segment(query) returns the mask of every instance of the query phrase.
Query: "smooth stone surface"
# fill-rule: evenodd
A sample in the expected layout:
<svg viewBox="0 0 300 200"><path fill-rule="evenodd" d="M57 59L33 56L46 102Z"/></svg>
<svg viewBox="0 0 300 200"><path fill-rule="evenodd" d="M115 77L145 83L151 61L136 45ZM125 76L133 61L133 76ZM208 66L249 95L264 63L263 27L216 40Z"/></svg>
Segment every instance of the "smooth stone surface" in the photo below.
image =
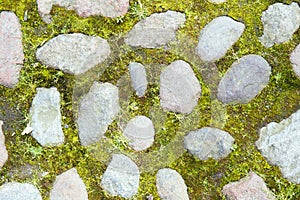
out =
<svg viewBox="0 0 300 200"><path fill-rule="evenodd" d="M243 178L236 182L233 182L228 184L223 187L222 192L226 197L229 200L274 200L276 199L274 195L271 191L266 185L263 179L255 173L254 172L250 172L247 177Z"/></svg>
<svg viewBox="0 0 300 200"><path fill-rule="evenodd" d="M269 6L267 10L263 12L261 19L264 27L264 31L263 36L259 38L262 44L267 47L271 47L275 44L279 44L287 41L291 39L293 34L299 28L300 22L300 9L297 3L295 1L289 5L284 4L280 3L276 3Z"/></svg>
<svg viewBox="0 0 300 200"><path fill-rule="evenodd" d="M189 200L188 194L187 191L187 187L183 179L180 174L176 171L168 168L164 168L159 170L156 175L156 183L157 191L159 195L162 200Z"/></svg>
<svg viewBox="0 0 300 200"><path fill-rule="evenodd" d="M125 15L127 12L129 8L129 0L96 0L98 1L92 0L41 0L37 0L38 10L38 11L42 18L46 23L50 23L51 21L51 17L50 13L53 6L56 5L63 7L69 10L75 10L75 11L79 16L83 17L87 17L91 16L100 15L105 17L114 18Z"/></svg>
<svg viewBox="0 0 300 200"><path fill-rule="evenodd" d="M2 130L3 121L0 120L0 169L1 169L7 160L8 158L8 153L6 149L5 142L5 137Z"/></svg>
<svg viewBox="0 0 300 200"><path fill-rule="evenodd" d="M196 52L202 60L208 62L212 62L217 60L221 58L226 54L227 50L231 48L234 43L239 39L245 29L245 25L232 19L232 18L225 16L221 16L214 19L202 29L199 38L198 44L196 48Z"/></svg>
<svg viewBox="0 0 300 200"><path fill-rule="evenodd" d="M88 196L84 182L82 180L77 172L78 171L74 168L71 169L57 176L55 181L53 187L50 192L50 200L88 200Z"/></svg>
<svg viewBox="0 0 300 200"><path fill-rule="evenodd" d="M209 2L213 3L217 3L218 4L226 2L226 0L209 0Z"/></svg>
<svg viewBox="0 0 300 200"><path fill-rule="evenodd" d="M34 185L27 183L10 182L0 186L0 200L43 200L39 191Z"/></svg>
<svg viewBox="0 0 300 200"><path fill-rule="evenodd" d="M191 112L197 104L198 99L201 95L201 86L192 69L188 63L179 59L178 61L173 62L161 73L160 78L160 103L162 108L168 111L170 111L187 114Z"/></svg>
<svg viewBox="0 0 300 200"><path fill-rule="evenodd" d="M101 179L101 186L102 188L113 196L118 196L116 195L126 198L130 198L135 195L138 191L140 174L137 166L131 159L124 155L120 154L114 154L111 161Z"/></svg>
<svg viewBox="0 0 300 200"><path fill-rule="evenodd" d="M212 158L218 160L224 158L230 154L231 152L231 148L234 142L234 138L228 133L225 131L215 128L207 127L206 127L193 131L191 131L184 139L184 145L185 149L187 149L189 153L195 156L201 160L206 160L210 158Z"/></svg>
<svg viewBox="0 0 300 200"><path fill-rule="evenodd" d="M118 113L120 109L119 104L118 88L110 83L104 83L94 82L88 93L84 95L79 104L78 118L77 122L78 126L80 142L84 146L92 144L100 140L104 135L108 127L112 122L115 117Z"/></svg>
<svg viewBox="0 0 300 200"><path fill-rule="evenodd" d="M300 110L299 110L286 119L282 120L280 123L272 122L266 126L260 129L260 136L256 143L257 147L262 154L271 164L279 167L284 177L290 181L299 184L300 182L300 153L299 149L300 143Z"/></svg>
<svg viewBox="0 0 300 200"><path fill-rule="evenodd" d="M136 92L136 94L139 98L140 97L144 96L147 88L148 83L147 78L145 67L141 64L139 63L134 62L130 63L128 67L132 83L132 86Z"/></svg>
<svg viewBox="0 0 300 200"><path fill-rule="evenodd" d="M71 34L63 34L51 39L47 42L41 47L37 49L36 55L37 59L43 64L49 67L62 70L64 72L77 75L83 73L97 65L101 63L110 55L111 51L108 42L100 37L89 36L79 33L75 33Z"/></svg>
<svg viewBox="0 0 300 200"><path fill-rule="evenodd" d="M222 78L218 86L218 92L217 96L220 101L227 104L244 104L250 101L263 90L268 83L271 73L271 68L268 63L265 59L258 55L251 55L253 54L244 56L232 64L231 68L228 70Z"/></svg>
<svg viewBox="0 0 300 200"><path fill-rule="evenodd" d="M295 48L291 54L290 59L290 60L292 64L293 69L295 73L298 77L299 79L300 77L300 44L298 44L296 48Z"/></svg>
<svg viewBox="0 0 300 200"><path fill-rule="evenodd" d="M173 11L168 11L163 13L155 13L148 17L138 22L129 33L125 36L125 43L131 46L138 47L151 48L155 48L159 47L164 46L176 38L176 31L186 22L185 14Z"/></svg>
<svg viewBox="0 0 300 200"><path fill-rule="evenodd" d="M30 114L31 118L30 120L30 124L33 129L31 135L43 146L55 146L60 145L64 143L64 134L62 130L61 118L60 105L60 94L55 87L50 88L37 88L37 93L34 98L30 110Z"/></svg>
<svg viewBox="0 0 300 200"><path fill-rule="evenodd" d="M19 21L16 15L12 12L6 11L2 11L0 14L0 84L11 88L15 86L18 82L20 72L23 65L24 56L22 42L22 37L21 26Z"/></svg>
<svg viewBox="0 0 300 200"><path fill-rule="evenodd" d="M152 122L148 117L144 116L136 116L129 121L124 131L124 136L129 140L129 144L133 149L137 151L141 151L146 149L152 145L154 141L155 130Z"/></svg>

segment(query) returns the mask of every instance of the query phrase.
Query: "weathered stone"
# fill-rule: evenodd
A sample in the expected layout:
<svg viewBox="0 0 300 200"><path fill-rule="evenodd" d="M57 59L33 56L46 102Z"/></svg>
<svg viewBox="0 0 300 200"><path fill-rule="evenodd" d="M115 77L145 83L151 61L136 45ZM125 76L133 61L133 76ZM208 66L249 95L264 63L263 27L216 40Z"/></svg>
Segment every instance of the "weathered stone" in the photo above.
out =
<svg viewBox="0 0 300 200"><path fill-rule="evenodd" d="M160 76L160 102L163 109L170 111L182 113L189 113L193 110L197 103L198 99L201 95L201 88L199 82L189 64L181 60L173 62L164 70Z"/></svg>
<svg viewBox="0 0 300 200"><path fill-rule="evenodd" d="M84 182L82 180L78 174L76 169L74 168L73 168L69 170L56 177L52 190L50 192L50 200L88 200L88 196Z"/></svg>
<svg viewBox="0 0 300 200"><path fill-rule="evenodd" d="M266 126L260 129L260 136L256 144L257 147L262 154L270 163L279 167L284 177L290 181L299 184L300 182L300 154L299 150L300 142L300 133L299 129L300 125L300 110L299 110L286 119L282 120L280 123L272 122Z"/></svg>
<svg viewBox="0 0 300 200"><path fill-rule="evenodd" d="M64 140L64 135L62 129L61 119L60 104L60 94L55 87L50 88L37 88L37 93L32 102L30 110L30 114L31 118L30 120L30 124L33 129L31 135L43 146L54 146L63 144Z"/></svg>
<svg viewBox="0 0 300 200"><path fill-rule="evenodd" d="M8 153L6 149L5 143L5 139L2 129L3 121L0 120L0 169L1 169L6 161L7 161L8 157Z"/></svg>
<svg viewBox="0 0 300 200"><path fill-rule="evenodd" d="M218 93L217 95L219 100L226 104L231 103L229 104L247 103L251 100L262 91L269 82L269 78L271 74L271 68L266 60L260 56L256 55L246 55L237 61L233 63L230 69L226 73L221 80L218 87Z"/></svg>
<svg viewBox="0 0 300 200"><path fill-rule="evenodd" d="M129 198L136 194L138 190L140 174L137 165L129 158L128 157L121 154L114 154L111 161L102 177L101 182L101 186L102 188L113 196L117 195L125 198Z"/></svg>
<svg viewBox="0 0 300 200"><path fill-rule="evenodd" d="M100 140L104 135L108 127L112 122L114 118L119 112L119 105L118 88L110 83L102 83L94 82L88 93L84 96L80 102L77 123L78 123L79 137L82 145L89 145L94 143Z"/></svg>
<svg viewBox="0 0 300 200"><path fill-rule="evenodd" d="M233 182L228 184L223 187L222 192L226 197L229 200L274 200L276 199L274 195L266 185L263 179L255 173L254 172L250 172L248 176L244 178L243 178L237 182Z"/></svg>
<svg viewBox="0 0 300 200"><path fill-rule="evenodd" d="M217 3L218 4L226 2L226 0L209 0L209 2L213 3Z"/></svg>
<svg viewBox="0 0 300 200"><path fill-rule="evenodd" d="M173 11L169 11L162 13L155 13L141 21L137 23L125 38L125 43L131 46L138 47L151 48L155 48L159 47L164 46L176 38L176 32L179 28L179 27L185 23L185 15L181 13Z"/></svg>
<svg viewBox="0 0 300 200"><path fill-rule="evenodd" d="M135 89L136 93L137 96L140 97L144 96L145 93L147 88L148 82L147 80L145 67L141 64L139 63L133 62L131 63L130 63L128 67L129 69L131 79L132 83L132 87Z"/></svg>
<svg viewBox="0 0 300 200"><path fill-rule="evenodd" d="M129 140L129 144L133 149L137 151L141 151L146 149L152 145L154 141L154 136L155 132L154 127L152 122L148 117L144 116L137 116L135 117L129 121L124 131L124 133L125 137Z"/></svg>
<svg viewBox="0 0 300 200"><path fill-rule="evenodd" d="M0 13L0 84L11 88L15 86L18 82L20 71L23 65L24 56L22 42L22 37L21 26L17 17L13 12L4 11Z"/></svg>
<svg viewBox="0 0 300 200"><path fill-rule="evenodd" d="M184 139L184 146L188 151L190 153L195 156L201 160L206 160L209 158L217 159L218 160L228 156L231 151L231 148L233 144L234 140L234 138L228 133L222 130L214 128L209 127L205 127L195 131L191 131Z"/></svg>
<svg viewBox="0 0 300 200"><path fill-rule="evenodd" d="M41 0L37 0L38 10L38 11L42 18L46 23L50 23L51 21L51 17L50 13L53 6L56 5L63 7L64 7L69 10L75 10L75 11L79 16L84 17L99 15L106 17L113 18L124 15L127 13L129 6L129 0L96 0L98 1L92 0Z"/></svg>
<svg viewBox="0 0 300 200"><path fill-rule="evenodd" d="M297 46L291 54L290 58L291 64L292 62L293 69L295 73L298 77L299 79L300 77L300 44L297 45Z"/></svg>
<svg viewBox="0 0 300 200"><path fill-rule="evenodd" d="M111 52L108 42L106 40L99 37L88 36L80 33L74 33L72 34L66 34L60 35L50 40L37 50L36 55L37 59L43 64L50 67L61 70L65 72L77 75L83 73L104 61L110 54Z"/></svg>
<svg viewBox="0 0 300 200"><path fill-rule="evenodd" d="M187 187L183 179L179 173L174 170L168 168L164 168L159 170L156 176L156 183L157 191L159 195L162 200L189 200L189 198L187 192Z"/></svg>
<svg viewBox="0 0 300 200"><path fill-rule="evenodd" d="M42 198L39 191L34 185L26 183L10 182L12 183L7 183L1 186L0 187L0 200L42 200Z"/></svg>
<svg viewBox="0 0 300 200"><path fill-rule="evenodd" d="M245 28L244 24L241 23L234 20L229 17L225 16L221 16L214 19L208 24L204 28L200 33L199 40L198 44L196 48L196 52L202 60L208 62L212 62L222 58L235 42L239 39L243 32Z"/></svg>
<svg viewBox="0 0 300 200"><path fill-rule="evenodd" d="M263 45L267 47L271 47L275 44L279 44L287 41L291 39L295 31L299 28L300 22L300 9L297 3L293 2L292 4L288 5L280 3L276 3L269 6L267 10L263 12L262 17L262 21L264 28L264 32L260 40Z"/></svg>

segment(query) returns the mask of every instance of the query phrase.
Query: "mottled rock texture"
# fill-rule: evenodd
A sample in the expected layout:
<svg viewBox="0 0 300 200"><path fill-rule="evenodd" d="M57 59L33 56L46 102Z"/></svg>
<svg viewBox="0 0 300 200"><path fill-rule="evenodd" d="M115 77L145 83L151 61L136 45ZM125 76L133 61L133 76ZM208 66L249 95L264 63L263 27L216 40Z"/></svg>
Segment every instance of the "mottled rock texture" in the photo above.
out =
<svg viewBox="0 0 300 200"><path fill-rule="evenodd" d="M34 185L27 183L10 182L0 186L0 200L43 200L39 191Z"/></svg>
<svg viewBox="0 0 300 200"><path fill-rule="evenodd" d="M8 158L8 153L6 149L5 143L5 139L2 129L3 121L0 120L0 169L1 169L7 160Z"/></svg>
<svg viewBox="0 0 300 200"><path fill-rule="evenodd" d="M141 64L139 63L133 62L129 64L128 68L129 70L132 83L132 86L136 92L136 94L139 98L140 97L144 96L145 93L147 88L148 83L147 78L145 67Z"/></svg>
<svg viewBox="0 0 300 200"><path fill-rule="evenodd" d="M295 73L298 77L299 79L300 77L300 44L298 44L296 48L295 48L291 54L290 59L290 60L292 64L293 69Z"/></svg>

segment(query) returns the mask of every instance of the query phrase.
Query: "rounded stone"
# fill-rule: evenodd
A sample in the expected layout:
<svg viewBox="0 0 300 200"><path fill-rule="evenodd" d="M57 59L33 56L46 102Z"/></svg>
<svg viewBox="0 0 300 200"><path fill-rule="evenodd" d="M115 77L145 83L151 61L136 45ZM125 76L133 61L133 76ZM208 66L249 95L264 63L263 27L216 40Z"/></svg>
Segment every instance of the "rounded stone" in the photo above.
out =
<svg viewBox="0 0 300 200"><path fill-rule="evenodd" d="M0 186L0 200L43 200L39 191L34 185L27 183L10 182Z"/></svg>
<svg viewBox="0 0 300 200"><path fill-rule="evenodd" d="M136 93L137 96L140 97L144 96L145 93L147 88L148 83L147 78L145 67L141 64L139 63L133 62L129 64L128 68L129 70L132 83L132 87L135 89Z"/></svg>
<svg viewBox="0 0 300 200"><path fill-rule="evenodd" d="M300 44L298 44L296 48L295 48L291 54L290 59L290 60L292 64L293 69L295 73L298 77L299 79L300 77Z"/></svg>

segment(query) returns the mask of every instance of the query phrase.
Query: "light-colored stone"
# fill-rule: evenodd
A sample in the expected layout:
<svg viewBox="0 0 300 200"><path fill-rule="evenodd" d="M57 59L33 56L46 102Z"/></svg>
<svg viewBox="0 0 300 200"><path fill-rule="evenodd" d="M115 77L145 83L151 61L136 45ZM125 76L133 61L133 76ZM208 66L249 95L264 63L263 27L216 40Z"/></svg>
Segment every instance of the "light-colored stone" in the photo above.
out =
<svg viewBox="0 0 300 200"><path fill-rule="evenodd" d="M155 13L141 21L137 23L125 38L125 43L131 46L138 47L151 48L155 48L159 47L164 46L176 38L176 32L185 22L185 15L181 13L173 11L169 11L162 13Z"/></svg>
<svg viewBox="0 0 300 200"><path fill-rule="evenodd" d="M61 118L60 105L60 94L55 87L50 88L37 88L37 93L32 102L30 110L30 124L33 129L31 135L43 146L55 146L60 145L64 143L64 134L62 130Z"/></svg>
<svg viewBox="0 0 300 200"><path fill-rule="evenodd" d="M296 48L295 48L291 54L290 59L290 60L292 64L293 69L295 73L298 77L299 79L300 77L300 44L298 44Z"/></svg>
<svg viewBox="0 0 300 200"><path fill-rule="evenodd" d="M145 93L147 88L148 83L147 78L145 67L141 64L139 63L133 62L131 63L130 63L128 67L129 69L131 79L132 83L132 87L135 89L136 93L137 96L140 97L144 96Z"/></svg>
<svg viewBox="0 0 300 200"><path fill-rule="evenodd" d="M198 44L196 48L196 52L202 60L208 62L212 62L222 58L235 42L239 39L243 32L245 28L244 24L236 21L229 17L225 16L221 16L214 19L208 24L204 28L200 33L199 40Z"/></svg>
<svg viewBox="0 0 300 200"><path fill-rule="evenodd" d="M81 144L85 146L92 144L100 140L104 135L108 127L112 122L115 117L118 113L120 108L119 103L118 88L110 83L102 83L94 82L88 93L84 96L80 102L79 107L77 125L78 123L79 136Z"/></svg>
<svg viewBox="0 0 300 200"><path fill-rule="evenodd" d="M18 82L20 71L23 65L24 56L22 42L22 37L21 26L17 17L13 12L5 11L0 12L0 84L11 88L15 86Z"/></svg>
<svg viewBox="0 0 300 200"><path fill-rule="evenodd" d="M3 121L0 120L0 169L1 169L7 160L8 158L8 153L6 149L5 142L5 137L2 130Z"/></svg>
<svg viewBox="0 0 300 200"><path fill-rule="evenodd" d="M129 158L128 157L121 154L114 154L111 161L101 179L101 186L102 188L113 196L118 196L116 195L126 198L130 198L134 196L138 191L140 174L137 165Z"/></svg>
<svg viewBox="0 0 300 200"><path fill-rule="evenodd" d="M27 183L10 182L0 186L0 200L42 200L42 198L39 191L34 185Z"/></svg>
<svg viewBox="0 0 300 200"><path fill-rule="evenodd" d="M262 22L264 27L264 31L263 36L259 38L263 45L267 47L271 47L275 44L279 44L287 41L291 39L295 31L298 30L300 23L300 10L299 6L295 1L289 5L284 4L280 3L276 3L269 6L267 10L263 12L262 17Z"/></svg>
<svg viewBox="0 0 300 200"><path fill-rule="evenodd" d="M218 4L226 2L226 0L209 0L209 2Z"/></svg>
<svg viewBox="0 0 300 200"><path fill-rule="evenodd" d="M201 86L192 69L188 63L179 59L178 61L173 62L164 70L160 76L160 101L162 108L168 111L183 113L187 114L191 112L197 104L198 99L201 95Z"/></svg>

